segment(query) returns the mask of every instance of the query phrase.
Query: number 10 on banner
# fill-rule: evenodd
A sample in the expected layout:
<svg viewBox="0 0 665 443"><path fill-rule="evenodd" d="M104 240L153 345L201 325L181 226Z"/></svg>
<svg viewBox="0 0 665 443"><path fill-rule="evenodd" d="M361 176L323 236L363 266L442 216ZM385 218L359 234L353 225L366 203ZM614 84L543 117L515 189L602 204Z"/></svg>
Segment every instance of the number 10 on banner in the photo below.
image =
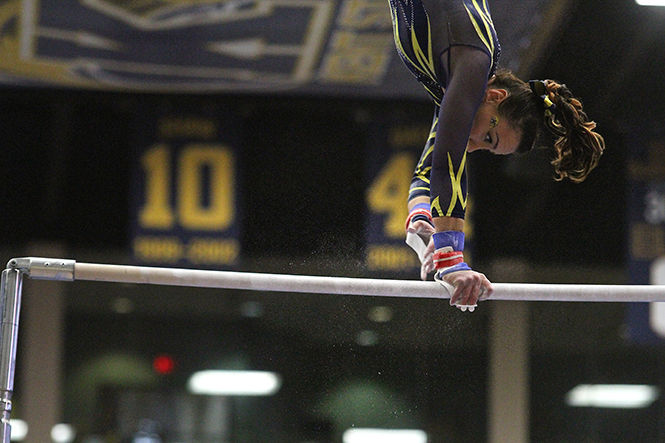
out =
<svg viewBox="0 0 665 443"><path fill-rule="evenodd" d="M139 190L140 201L136 207L136 221L133 247L135 258L142 263L180 265L191 265L216 267L234 265L239 255L239 243L237 237L234 156L232 149L220 144L191 143L174 148L163 142L150 147L138 158L141 175Z"/></svg>
<svg viewBox="0 0 665 443"><path fill-rule="evenodd" d="M234 179L233 154L229 149L219 145L190 144L181 149L175 161L176 173L172 170L171 151L167 145L157 144L143 154L140 160L145 176L145 201L139 212L138 220L140 227L145 229L168 230L172 229L177 225L186 230L201 231L224 231L232 225L234 217L234 202L233 189ZM175 200L170 193L175 189ZM210 179L205 180L206 173Z"/></svg>

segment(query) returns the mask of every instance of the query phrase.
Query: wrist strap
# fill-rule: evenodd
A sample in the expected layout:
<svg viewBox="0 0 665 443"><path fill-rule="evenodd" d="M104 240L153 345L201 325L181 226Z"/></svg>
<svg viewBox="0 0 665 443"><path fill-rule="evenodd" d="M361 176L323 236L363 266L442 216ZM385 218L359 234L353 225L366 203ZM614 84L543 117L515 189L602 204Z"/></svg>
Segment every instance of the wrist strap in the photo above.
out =
<svg viewBox="0 0 665 443"><path fill-rule="evenodd" d="M433 234L434 245L436 250L447 248L453 251L464 251L464 233L459 231L444 231Z"/></svg>
<svg viewBox="0 0 665 443"><path fill-rule="evenodd" d="M472 270L464 261L463 251L464 247L464 233L459 231L444 231L433 234L433 238L435 247L433 258L435 269L437 270L436 275L439 277L454 272Z"/></svg>
<svg viewBox="0 0 665 443"><path fill-rule="evenodd" d="M430 205L426 203L421 203L415 205L410 211L405 224L405 229L407 229L411 222L422 220L427 222L433 226L432 218L431 214Z"/></svg>
<svg viewBox="0 0 665 443"><path fill-rule="evenodd" d="M453 251L451 252L443 250L439 250L434 253L433 257L433 261L436 269L442 269L446 268L451 267L464 262L463 252L459 251Z"/></svg>
<svg viewBox="0 0 665 443"><path fill-rule="evenodd" d="M464 271L469 271L473 269L467 265L465 262L462 262L458 264L447 268L441 269L437 269L437 272L435 274L435 279L440 279L445 275L455 272Z"/></svg>

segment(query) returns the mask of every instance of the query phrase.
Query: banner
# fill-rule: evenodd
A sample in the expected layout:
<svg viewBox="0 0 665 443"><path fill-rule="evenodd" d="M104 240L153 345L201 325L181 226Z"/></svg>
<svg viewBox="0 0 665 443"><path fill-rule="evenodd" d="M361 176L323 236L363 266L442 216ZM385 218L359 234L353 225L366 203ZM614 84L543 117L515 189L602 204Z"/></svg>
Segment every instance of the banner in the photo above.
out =
<svg viewBox="0 0 665 443"><path fill-rule="evenodd" d="M275 92L284 91L346 93L357 95L415 94L424 99L425 95L415 81L404 88L400 81L411 76L397 57L393 41L389 9L386 0L253 0L183 1L161 0L135 1L113 0L25 0L0 3L0 37L3 41L3 56L0 62L0 80L14 84L70 86L87 88L142 91L228 91Z"/></svg>
<svg viewBox="0 0 665 443"><path fill-rule="evenodd" d="M238 207L239 193L236 184L236 149L239 124L234 114L227 112L212 114L180 111L163 115L147 116L134 160L134 174L132 190L133 201L132 210L133 228L132 247L135 261L141 264L204 268L225 268L235 266L240 252Z"/></svg>
<svg viewBox="0 0 665 443"><path fill-rule="evenodd" d="M658 265L665 257L665 145L661 135L652 131L636 131L632 139L637 142L631 146L628 171L628 181L629 239L628 237L630 284L665 284L658 276L662 273ZM643 303L630 305L628 323L631 338L639 342L663 341L665 328L665 303Z"/></svg>
<svg viewBox="0 0 665 443"><path fill-rule="evenodd" d="M429 100L427 96L398 57L394 46L389 8L385 0L9 0L0 2L0 40L3 55L0 59L0 83L12 85L30 85L155 92L247 92L272 94L286 92L357 97L393 97ZM518 9L508 0L497 0L492 4L494 21L499 29L503 47L501 65L519 70L521 51L535 32L543 32L538 19L550 0L522 0Z"/></svg>
<svg viewBox="0 0 665 443"><path fill-rule="evenodd" d="M407 123L394 124L387 120L376 125L369 140L370 145L367 157L367 175L369 184L366 195L367 212L366 225L366 266L369 271L375 273L390 273L419 275L420 263L414 251L405 244L405 233L404 224L408 214L407 199L413 171L429 131L429 124Z"/></svg>

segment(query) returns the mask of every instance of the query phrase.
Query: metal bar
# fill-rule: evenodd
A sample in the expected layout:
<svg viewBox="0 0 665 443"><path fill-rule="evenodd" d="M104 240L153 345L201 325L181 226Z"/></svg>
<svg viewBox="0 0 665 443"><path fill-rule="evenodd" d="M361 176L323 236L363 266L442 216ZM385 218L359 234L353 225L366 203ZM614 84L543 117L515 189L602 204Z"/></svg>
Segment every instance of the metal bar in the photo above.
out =
<svg viewBox="0 0 665 443"><path fill-rule="evenodd" d="M394 280L359 278L331 277L200 270L82 263L75 263L74 280L81 280L214 288L254 290L259 291L293 292L417 298L450 298L449 287L444 289L439 283L410 280ZM644 302L665 301L665 285L580 285L493 283L494 291L490 299L495 300L587 302Z"/></svg>
<svg viewBox="0 0 665 443"><path fill-rule="evenodd" d="M28 257L13 259L9 262L9 267L19 269L32 278L50 280L81 280L161 285L264 291L314 293L396 297L429 298L449 298L451 286L443 287L438 283L413 280L400 280L315 276L203 270L86 263L78 263L73 260ZM493 283L494 291L490 299L496 300L586 302L665 302L665 285L597 285Z"/></svg>
<svg viewBox="0 0 665 443"><path fill-rule="evenodd" d="M21 301L22 279L22 271L17 268L3 270L0 285L0 307L2 315L2 322L0 328L0 434L0 442L9 443L11 436L11 429L10 422L15 371L16 354L17 350L18 328Z"/></svg>

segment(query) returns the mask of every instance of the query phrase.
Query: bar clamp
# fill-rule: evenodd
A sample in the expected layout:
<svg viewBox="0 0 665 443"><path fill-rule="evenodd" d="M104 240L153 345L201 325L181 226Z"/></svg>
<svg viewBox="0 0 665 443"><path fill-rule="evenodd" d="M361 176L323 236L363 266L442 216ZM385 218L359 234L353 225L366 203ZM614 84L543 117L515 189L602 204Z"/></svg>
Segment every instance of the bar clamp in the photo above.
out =
<svg viewBox="0 0 665 443"><path fill-rule="evenodd" d="M12 258L7 264L7 269L13 269L21 272L33 279L42 280L74 281L75 260L67 259L32 257L25 257L21 258Z"/></svg>

